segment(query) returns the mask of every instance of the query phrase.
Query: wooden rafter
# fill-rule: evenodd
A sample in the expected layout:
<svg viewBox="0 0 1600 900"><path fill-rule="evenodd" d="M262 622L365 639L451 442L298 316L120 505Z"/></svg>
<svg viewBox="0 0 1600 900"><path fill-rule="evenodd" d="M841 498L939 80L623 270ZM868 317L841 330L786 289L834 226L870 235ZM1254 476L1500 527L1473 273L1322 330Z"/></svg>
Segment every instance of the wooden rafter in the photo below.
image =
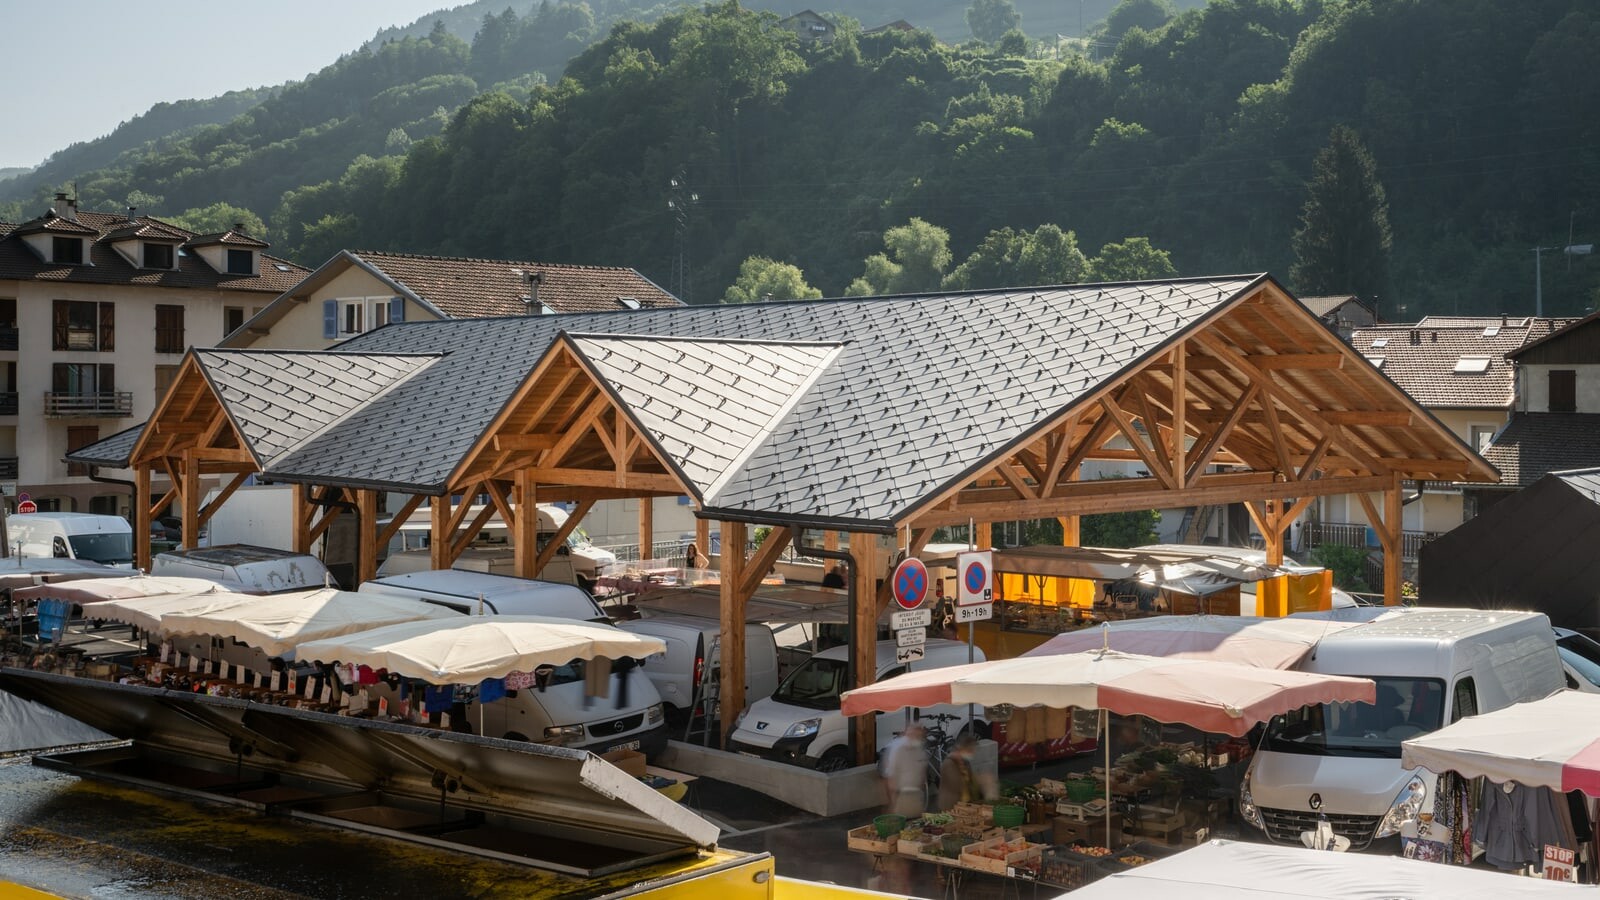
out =
<svg viewBox="0 0 1600 900"><path fill-rule="evenodd" d="M407 522L412 514L418 509L423 501L429 498L425 495L413 495L404 503L399 511L392 516L389 524L382 529L378 535L377 541L379 546L387 546L394 537Z"/></svg>
<svg viewBox="0 0 1600 900"><path fill-rule="evenodd" d="M199 525L203 527L230 496L250 478L251 472L240 472L208 503L199 510Z"/></svg>
<svg viewBox="0 0 1600 900"><path fill-rule="evenodd" d="M744 565L739 584L741 595L747 598L752 596L791 540L792 530L789 526L775 526L768 531L762 542Z"/></svg>
<svg viewBox="0 0 1600 900"><path fill-rule="evenodd" d="M538 553L535 565L535 571L541 571L554 557L559 547L563 546L568 538L593 507L595 500L580 501L564 522L558 527L555 533Z"/></svg>

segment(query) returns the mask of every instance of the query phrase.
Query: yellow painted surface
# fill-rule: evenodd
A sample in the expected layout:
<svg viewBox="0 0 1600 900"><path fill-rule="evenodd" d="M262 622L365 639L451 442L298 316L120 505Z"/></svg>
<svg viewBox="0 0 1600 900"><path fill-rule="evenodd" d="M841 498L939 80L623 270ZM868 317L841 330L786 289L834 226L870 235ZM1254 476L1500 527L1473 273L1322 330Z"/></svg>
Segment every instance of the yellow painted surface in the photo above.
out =
<svg viewBox="0 0 1600 900"><path fill-rule="evenodd" d="M10 882L0 882L0 900L58 900L57 895L50 894Z"/></svg>
<svg viewBox="0 0 1600 900"><path fill-rule="evenodd" d="M828 884L784 878L778 878L773 896L775 900L835 900L835 898L906 898L906 900L916 900L904 894L892 894Z"/></svg>
<svg viewBox="0 0 1600 900"><path fill-rule="evenodd" d="M693 871L654 886L642 885L635 891L612 894L607 897L647 898L651 900L691 900L695 898L728 898L732 900L769 900L774 897L775 883L774 860L769 855L747 856L718 850L704 859Z"/></svg>

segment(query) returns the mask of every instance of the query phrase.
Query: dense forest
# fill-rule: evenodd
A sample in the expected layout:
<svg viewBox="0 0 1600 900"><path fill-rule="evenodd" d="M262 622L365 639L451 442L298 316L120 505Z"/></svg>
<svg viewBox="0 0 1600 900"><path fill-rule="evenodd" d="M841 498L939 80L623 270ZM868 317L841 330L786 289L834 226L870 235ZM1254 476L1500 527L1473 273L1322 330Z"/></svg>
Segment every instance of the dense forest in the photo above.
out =
<svg viewBox="0 0 1600 900"><path fill-rule="evenodd" d="M1600 46L1600 12L1587 0L1220 0L1181 12L1161 0L1121 0L1090 28L1093 41L1041 39L1024 2L987 0L958 4L1018 29L950 43L925 30L861 33L862 18L843 17L832 45L800 42L763 3L720 2L694 8L652 7L637 19L617 17L640 5L544 3L481 16L469 44L441 23L376 42L227 120L147 141L107 162L0 184L0 218L17 218L72 179L87 205L114 208L136 195L147 210L177 216L221 203L260 215L278 251L315 266L342 246L635 266L665 285L698 302L770 296L751 258L771 259L777 292L851 292L1111 277L1172 269L1187 275L1270 270L1302 292L1361 291L1392 321L1433 313L1532 312L1533 247L1544 247L1545 311L1574 314L1596 305L1600 260L1559 252L1600 236L1600 86L1589 72Z"/></svg>

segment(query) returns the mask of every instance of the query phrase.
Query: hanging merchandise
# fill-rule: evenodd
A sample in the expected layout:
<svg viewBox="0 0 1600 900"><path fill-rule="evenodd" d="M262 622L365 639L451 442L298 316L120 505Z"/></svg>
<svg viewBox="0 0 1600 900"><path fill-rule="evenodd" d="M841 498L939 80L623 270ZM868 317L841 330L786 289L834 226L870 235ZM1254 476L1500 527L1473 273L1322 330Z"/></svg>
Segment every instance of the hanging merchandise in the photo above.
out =
<svg viewBox="0 0 1600 900"><path fill-rule="evenodd" d="M1531 865L1542 865L1545 844L1574 849L1577 843L1566 800L1547 788L1533 788L1512 782L1503 785L1484 789L1476 821L1477 827L1476 839L1483 844L1485 861L1498 868L1512 870Z"/></svg>
<svg viewBox="0 0 1600 900"><path fill-rule="evenodd" d="M492 678L481 681L478 687L478 701L485 704L505 698L507 686L505 679Z"/></svg>

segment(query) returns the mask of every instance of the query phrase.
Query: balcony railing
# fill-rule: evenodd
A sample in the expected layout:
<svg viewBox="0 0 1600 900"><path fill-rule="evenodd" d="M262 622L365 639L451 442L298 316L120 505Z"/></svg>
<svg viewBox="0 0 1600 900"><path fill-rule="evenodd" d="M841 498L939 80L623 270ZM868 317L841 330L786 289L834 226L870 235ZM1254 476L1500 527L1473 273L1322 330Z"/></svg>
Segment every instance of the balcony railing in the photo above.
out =
<svg viewBox="0 0 1600 900"><path fill-rule="evenodd" d="M44 396L45 416L50 417L124 417L132 415L132 392L68 393L47 392Z"/></svg>
<svg viewBox="0 0 1600 900"><path fill-rule="evenodd" d="M0 416L14 416L18 414L18 392L0 392Z"/></svg>
<svg viewBox="0 0 1600 900"><path fill-rule="evenodd" d="M18 478L18 457L0 457L0 480L14 480Z"/></svg>
<svg viewBox="0 0 1600 900"><path fill-rule="evenodd" d="M19 333L17 328L0 328L0 351L15 351L19 349Z"/></svg>
<svg viewBox="0 0 1600 900"><path fill-rule="evenodd" d="M1362 524L1336 523L1317 523L1309 525L1306 534L1307 545L1311 547L1327 544L1352 547L1360 549L1378 549L1379 545L1375 536L1369 540L1368 534L1369 526ZM1416 560L1422 547L1439 536L1439 532L1402 531L1402 557L1407 560Z"/></svg>

